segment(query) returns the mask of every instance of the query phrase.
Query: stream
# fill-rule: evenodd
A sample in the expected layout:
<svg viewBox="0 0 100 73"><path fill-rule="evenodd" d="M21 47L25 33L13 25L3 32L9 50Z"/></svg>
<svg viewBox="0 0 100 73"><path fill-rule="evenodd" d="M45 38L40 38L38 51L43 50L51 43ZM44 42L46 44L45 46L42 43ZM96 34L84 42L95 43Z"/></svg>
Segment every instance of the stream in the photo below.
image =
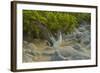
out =
<svg viewBox="0 0 100 73"><path fill-rule="evenodd" d="M23 62L34 62L49 61L55 61L70 60L81 60L90 59L91 57L91 44L90 46L91 40L90 25L88 24L82 24L76 29L75 30L75 31L69 34L66 34L68 35L62 33L62 37L63 39L59 46L50 46L48 45L48 41L46 40L38 39L34 39L30 42L29 42L25 40L23 42ZM58 42L57 40L56 42Z"/></svg>

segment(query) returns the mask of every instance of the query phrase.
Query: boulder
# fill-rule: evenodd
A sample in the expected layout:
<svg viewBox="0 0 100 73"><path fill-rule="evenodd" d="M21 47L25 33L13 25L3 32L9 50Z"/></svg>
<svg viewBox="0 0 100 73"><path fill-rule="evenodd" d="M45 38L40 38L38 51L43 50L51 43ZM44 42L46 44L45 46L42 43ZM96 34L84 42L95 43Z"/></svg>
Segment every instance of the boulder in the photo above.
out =
<svg viewBox="0 0 100 73"><path fill-rule="evenodd" d="M80 59L88 59L90 56L84 52L74 49L72 46L65 46L60 48L59 48L57 52L58 52L58 56L63 59L69 60L70 58L70 60L73 59L73 55L76 60L77 58ZM75 57L76 55L76 59Z"/></svg>
<svg viewBox="0 0 100 73"><path fill-rule="evenodd" d="M32 57L33 59L33 56L29 54L24 52L23 55L23 62L26 62L24 63L29 62L33 62Z"/></svg>

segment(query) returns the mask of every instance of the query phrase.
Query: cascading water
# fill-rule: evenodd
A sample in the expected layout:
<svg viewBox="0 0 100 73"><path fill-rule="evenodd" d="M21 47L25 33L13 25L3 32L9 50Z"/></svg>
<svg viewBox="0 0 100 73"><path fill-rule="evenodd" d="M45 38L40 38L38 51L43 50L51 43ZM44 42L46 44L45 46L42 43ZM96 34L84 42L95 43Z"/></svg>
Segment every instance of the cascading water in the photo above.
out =
<svg viewBox="0 0 100 73"><path fill-rule="evenodd" d="M60 33L59 31L57 37L58 35L58 39L56 40L53 36L51 37L50 38L53 44L53 46L52 46L55 50L55 51L60 58L64 60L68 60L71 59L72 54L74 57L74 55L78 56L85 57L89 58L89 56L83 52L80 52L76 50L72 47L69 45L70 46L65 46L61 47L62 41L64 41L62 35L61 31ZM67 57L67 55L68 55L68 56Z"/></svg>

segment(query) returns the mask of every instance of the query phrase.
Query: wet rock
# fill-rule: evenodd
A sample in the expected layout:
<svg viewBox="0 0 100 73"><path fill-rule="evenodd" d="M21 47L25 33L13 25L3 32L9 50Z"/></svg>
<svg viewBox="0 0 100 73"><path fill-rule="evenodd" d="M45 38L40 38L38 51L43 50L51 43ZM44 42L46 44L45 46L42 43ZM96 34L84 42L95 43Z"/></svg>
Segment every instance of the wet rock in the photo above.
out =
<svg viewBox="0 0 100 73"><path fill-rule="evenodd" d="M59 54L60 54L65 57L68 57L74 53L74 49L70 46L63 46L65 47L61 47L57 50L59 50Z"/></svg>
<svg viewBox="0 0 100 73"><path fill-rule="evenodd" d="M62 58L58 56L57 52L55 52L51 57L51 61L60 61L65 59L62 59Z"/></svg>
<svg viewBox="0 0 100 73"><path fill-rule="evenodd" d="M27 41L23 41L23 45L27 45L29 43Z"/></svg>
<svg viewBox="0 0 100 73"><path fill-rule="evenodd" d="M81 32L84 32L86 29L82 27L81 26L78 30Z"/></svg>
<svg viewBox="0 0 100 73"><path fill-rule="evenodd" d="M48 47L43 51L43 55L49 55L49 56L54 54L55 52L54 48L52 47Z"/></svg>
<svg viewBox="0 0 100 73"><path fill-rule="evenodd" d="M29 42L28 47L31 49L39 49L34 45L36 44L30 43Z"/></svg>
<svg viewBox="0 0 100 73"><path fill-rule="evenodd" d="M58 56L63 59L70 60L74 58L74 59L88 59L89 57L89 55L82 51L77 50L73 48L70 46L67 46L63 47L59 49L58 50ZM74 57L73 58L73 56L74 56ZM76 58L75 57L76 55Z"/></svg>
<svg viewBox="0 0 100 73"><path fill-rule="evenodd" d="M76 39L81 39L81 38L83 34L81 33L77 33L76 35Z"/></svg>
<svg viewBox="0 0 100 73"><path fill-rule="evenodd" d="M76 55L78 54L74 55L73 55L71 59L74 60L79 60L90 59L90 57L82 55Z"/></svg>
<svg viewBox="0 0 100 73"><path fill-rule="evenodd" d="M83 51L81 49L81 45L79 44L75 44L74 43L73 48L79 51Z"/></svg>
<svg viewBox="0 0 100 73"><path fill-rule="evenodd" d="M23 55L23 62L33 62L32 58L33 56L29 54L24 52Z"/></svg>
<svg viewBox="0 0 100 73"><path fill-rule="evenodd" d="M91 45L89 44L85 47L89 50L91 49Z"/></svg>

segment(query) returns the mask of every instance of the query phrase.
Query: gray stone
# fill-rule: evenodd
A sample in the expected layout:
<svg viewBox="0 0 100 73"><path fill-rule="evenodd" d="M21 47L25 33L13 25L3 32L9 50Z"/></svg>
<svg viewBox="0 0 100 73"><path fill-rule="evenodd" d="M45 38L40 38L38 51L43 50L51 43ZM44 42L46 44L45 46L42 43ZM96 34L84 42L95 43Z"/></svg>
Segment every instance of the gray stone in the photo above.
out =
<svg viewBox="0 0 100 73"><path fill-rule="evenodd" d="M27 53L23 53L23 62L33 62L32 58L33 56Z"/></svg>
<svg viewBox="0 0 100 73"><path fill-rule="evenodd" d="M81 49L81 45L79 44L75 44L74 43L73 48L79 51L83 51Z"/></svg>

